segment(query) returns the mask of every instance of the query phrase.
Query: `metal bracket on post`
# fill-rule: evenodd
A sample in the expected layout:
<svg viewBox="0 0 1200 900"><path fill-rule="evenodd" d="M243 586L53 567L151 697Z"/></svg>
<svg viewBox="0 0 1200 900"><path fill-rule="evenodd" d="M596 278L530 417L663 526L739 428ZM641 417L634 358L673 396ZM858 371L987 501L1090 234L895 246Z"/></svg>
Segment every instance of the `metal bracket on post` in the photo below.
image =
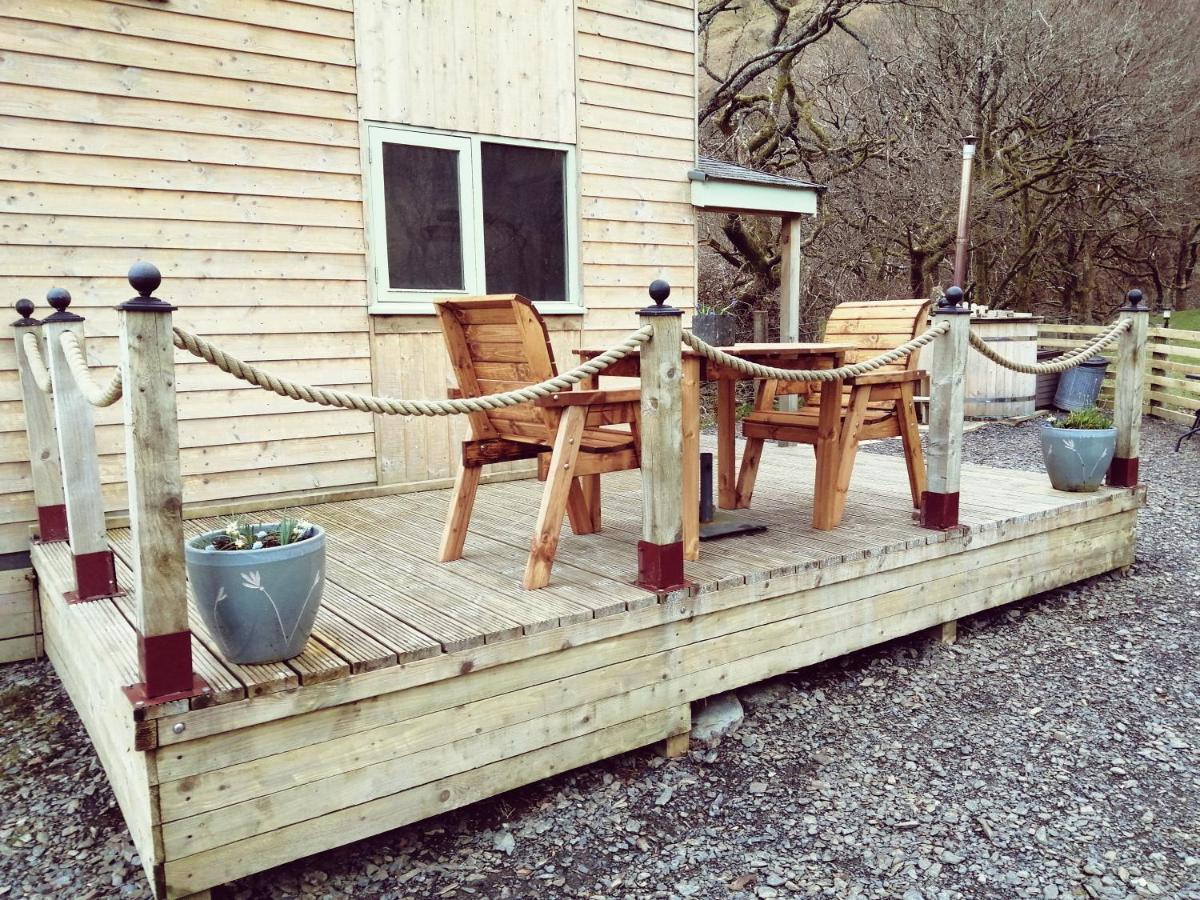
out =
<svg viewBox="0 0 1200 900"><path fill-rule="evenodd" d="M939 336L932 345L931 385L928 435L927 464L927 488L923 493L920 512L920 522L923 527L939 530L949 530L959 526L959 499L964 411L965 367L969 344L970 308L963 301L964 295L961 287L953 286L946 291L934 310L934 321L948 321L950 329Z"/></svg>
<svg viewBox="0 0 1200 900"><path fill-rule="evenodd" d="M657 592L666 592L685 587L681 492L683 442L682 413L682 311L664 304L670 293L670 284L660 279L650 284L649 293L655 304L638 311L642 325L654 324L654 335L640 350L641 403L642 538L638 544L638 587Z"/></svg>

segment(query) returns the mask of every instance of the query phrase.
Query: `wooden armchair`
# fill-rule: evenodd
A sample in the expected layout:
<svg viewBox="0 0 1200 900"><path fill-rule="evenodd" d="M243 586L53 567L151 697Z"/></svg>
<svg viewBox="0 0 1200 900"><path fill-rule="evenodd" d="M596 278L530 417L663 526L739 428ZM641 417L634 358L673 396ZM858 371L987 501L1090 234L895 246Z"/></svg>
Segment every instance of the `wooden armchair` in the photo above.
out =
<svg viewBox="0 0 1200 900"><path fill-rule="evenodd" d="M462 444L462 459L438 557L444 563L461 557L483 465L538 457L540 475L546 482L522 584L527 589L544 587L549 579L565 512L575 534L595 533L601 526L599 474L639 467L640 394L635 390L570 390L545 397L534 403L469 414L471 437ZM557 372L544 322L529 300L519 295L496 295L435 303L458 386L454 396L472 397L509 391L554 377Z"/></svg>
<svg viewBox="0 0 1200 900"><path fill-rule="evenodd" d="M834 524L842 517L859 441L900 436L903 442L913 506L919 509L925 485L925 469L913 397L924 373L916 368L916 352L890 365L844 381L840 420L836 475L836 509L831 511ZM924 330L929 314L930 300L910 300L844 303L835 307L829 319L824 341L855 346L845 357L848 364L871 359L910 340ZM765 439L817 444L819 407L814 402L794 411L774 410L775 398L789 394L808 394L812 384L769 381L760 383L753 411L743 421L743 432L747 440L738 479L737 506L749 506Z"/></svg>

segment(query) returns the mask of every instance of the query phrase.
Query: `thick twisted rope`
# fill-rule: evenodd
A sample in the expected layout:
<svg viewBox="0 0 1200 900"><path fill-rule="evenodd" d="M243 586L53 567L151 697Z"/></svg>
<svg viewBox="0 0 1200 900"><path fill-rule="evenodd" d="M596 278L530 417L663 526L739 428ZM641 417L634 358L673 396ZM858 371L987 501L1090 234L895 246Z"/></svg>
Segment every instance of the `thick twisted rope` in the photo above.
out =
<svg viewBox="0 0 1200 900"><path fill-rule="evenodd" d="M822 382L854 377L865 374L896 362L925 346L930 344L950 327L948 322L941 322L916 337L893 349L863 362L845 365L832 369L804 370L784 369L757 364L729 354L708 344L690 332L683 332L683 341L707 359L752 377L792 382Z"/></svg>
<svg viewBox="0 0 1200 900"><path fill-rule="evenodd" d="M244 381L282 396L323 405L387 415L426 416L443 416L482 412L524 404L571 388L585 379L599 373L649 340L653 332L652 326L646 325L631 334L620 343L573 369L545 381L502 393L450 400L406 400L350 393L289 381L241 361L194 334L175 328L175 345Z"/></svg>
<svg viewBox="0 0 1200 900"><path fill-rule="evenodd" d="M1002 356L990 347L987 342L973 331L969 333L970 344L972 348L996 364L1008 369L1024 374L1036 375L1061 373L1077 366L1097 355L1107 346L1117 340L1122 333L1130 327L1132 320L1122 319L1106 332L1098 336L1092 341L1073 350L1068 351L1043 363L1034 364L1022 363L1010 360Z"/></svg>
<svg viewBox="0 0 1200 900"><path fill-rule="evenodd" d="M34 333L26 332L22 340L22 347L26 356L33 379L37 388L44 393L52 393L52 384L50 375L42 355L40 342Z"/></svg>
<svg viewBox="0 0 1200 900"><path fill-rule="evenodd" d="M80 391L90 404L97 407L108 407L121 398L123 393L122 374L119 367L106 385L100 385L93 379L82 348L75 333L70 331L65 331L60 336L60 343L69 368Z"/></svg>

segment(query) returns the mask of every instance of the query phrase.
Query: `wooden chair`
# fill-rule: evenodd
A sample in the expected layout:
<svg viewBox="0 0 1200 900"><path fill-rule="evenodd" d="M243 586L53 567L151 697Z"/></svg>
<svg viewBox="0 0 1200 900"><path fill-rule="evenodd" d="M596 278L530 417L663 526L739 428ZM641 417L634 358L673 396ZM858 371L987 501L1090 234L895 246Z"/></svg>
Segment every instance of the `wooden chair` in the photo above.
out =
<svg viewBox="0 0 1200 900"><path fill-rule="evenodd" d="M836 506L830 517L835 524L842 517L859 441L900 436L903 443L913 507L920 508L925 482L925 469L913 396L924 374L916 368L916 352L890 365L844 381L840 421L835 490ZM856 349L846 354L846 363L862 362L905 343L925 329L931 303L927 300L910 300L842 303L833 310L826 327L825 343L852 344ZM743 421L743 432L747 440L737 483L737 507L748 507L751 498L765 439L817 444L819 404L810 403L793 412L774 410L775 398L789 394L807 394L815 385L767 380L760 384L753 411Z"/></svg>
<svg viewBox="0 0 1200 900"><path fill-rule="evenodd" d="M522 584L526 589L541 588L548 583L565 512L575 534L595 533L601 526L599 474L638 468L640 395L637 389L616 391L578 390L557 393L528 404L469 414L471 437L462 444L462 459L438 557L444 563L461 557L483 465L537 457L545 486ZM458 385L452 396L471 397L504 392L537 383L558 375L544 322L529 300L516 294L439 301L435 306Z"/></svg>

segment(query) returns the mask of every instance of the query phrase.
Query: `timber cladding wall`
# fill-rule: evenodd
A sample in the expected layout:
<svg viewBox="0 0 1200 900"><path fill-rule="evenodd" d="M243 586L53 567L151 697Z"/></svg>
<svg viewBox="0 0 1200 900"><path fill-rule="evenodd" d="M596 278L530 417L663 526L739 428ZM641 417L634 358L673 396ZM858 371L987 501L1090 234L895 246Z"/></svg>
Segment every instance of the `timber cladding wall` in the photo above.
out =
<svg viewBox="0 0 1200 900"><path fill-rule="evenodd" d="M132 294L123 273L139 257L155 262L165 274L161 296L179 306L176 322L282 374L348 389L369 389L372 380L366 312L358 117L351 0L171 0L6 0L0 9L0 283L4 306L28 295L46 315L45 292L56 284L72 292L75 310L85 316L91 364L107 368L117 361L115 305ZM376 481L371 416L304 405L263 393L181 353L178 380L184 494L187 501L219 500ZM4 335L0 357L0 553L23 548L33 509L12 342ZM120 406L97 412L98 438L108 508L126 507Z"/></svg>

